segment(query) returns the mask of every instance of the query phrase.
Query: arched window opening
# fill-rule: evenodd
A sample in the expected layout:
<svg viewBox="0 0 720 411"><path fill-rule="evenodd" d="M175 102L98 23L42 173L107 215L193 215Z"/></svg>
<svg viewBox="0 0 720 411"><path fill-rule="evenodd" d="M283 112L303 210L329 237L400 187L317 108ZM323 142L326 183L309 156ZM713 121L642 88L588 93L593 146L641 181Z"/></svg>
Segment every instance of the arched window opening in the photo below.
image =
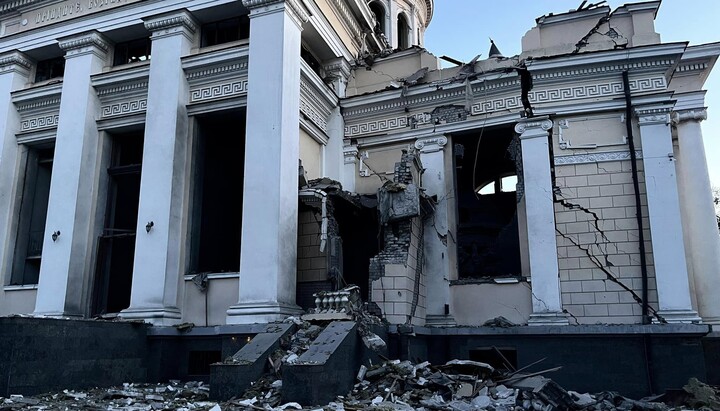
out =
<svg viewBox="0 0 720 411"><path fill-rule="evenodd" d="M377 23L377 29L386 34L385 19L386 19L384 7L377 1L373 2L369 5L371 11L375 16Z"/></svg>
<svg viewBox="0 0 720 411"><path fill-rule="evenodd" d="M517 183L518 182L517 175L508 175L510 176L499 177L481 186L482 187L476 191L480 195L489 195L503 192L501 193L515 192Z"/></svg>
<svg viewBox="0 0 720 411"><path fill-rule="evenodd" d="M398 49L405 49L409 47L409 26L408 22L406 18L402 13L398 17L397 27L398 43Z"/></svg>

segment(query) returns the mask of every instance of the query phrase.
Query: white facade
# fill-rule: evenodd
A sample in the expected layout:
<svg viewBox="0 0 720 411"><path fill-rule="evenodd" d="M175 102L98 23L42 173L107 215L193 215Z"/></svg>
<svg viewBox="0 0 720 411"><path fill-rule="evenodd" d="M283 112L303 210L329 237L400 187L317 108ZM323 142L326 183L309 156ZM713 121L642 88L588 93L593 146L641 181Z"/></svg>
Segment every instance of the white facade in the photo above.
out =
<svg viewBox="0 0 720 411"><path fill-rule="evenodd" d="M12 1L0 6L0 234L0 313L66 317L113 315L167 325L188 321L198 325L243 324L270 321L301 313L301 301L317 287L331 287L331 264L363 287L367 298L390 323L433 325L478 325L499 316L531 326L585 323L702 322L718 324L720 304L713 296L720 286L720 239L715 222L699 123L705 118L703 82L720 54L720 45L662 44L652 25L659 1L622 6L603 24L611 9L600 7L542 17L523 39L523 53L516 59L495 58L440 71L437 59L420 47L435 4L430 0L352 1L328 0L127 0L120 2ZM423 189L422 213L380 226L372 203L383 183L404 178ZM341 183L345 195L311 183L303 193L322 198L322 215L311 197L298 199L298 158L310 179L325 177ZM621 47L599 34L611 29L625 42ZM629 100L624 93L623 72L628 76ZM627 120L636 150L631 154Z"/></svg>

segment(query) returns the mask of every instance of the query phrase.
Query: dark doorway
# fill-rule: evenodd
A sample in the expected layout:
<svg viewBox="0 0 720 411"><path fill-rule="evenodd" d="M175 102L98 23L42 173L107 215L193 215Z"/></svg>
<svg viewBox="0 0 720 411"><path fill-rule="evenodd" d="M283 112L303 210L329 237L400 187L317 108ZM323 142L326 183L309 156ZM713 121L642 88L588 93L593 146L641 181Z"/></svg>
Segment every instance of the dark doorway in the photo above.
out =
<svg viewBox="0 0 720 411"><path fill-rule="evenodd" d="M195 148L194 163L193 217L191 237L192 247L190 269L191 273L210 272L239 272L244 159L245 125L245 111L241 110L201 116L197 119L198 131Z"/></svg>
<svg viewBox="0 0 720 411"><path fill-rule="evenodd" d="M458 213L458 261L460 278L504 277L520 276L521 272L517 209L518 198L516 193L517 175L515 156L517 141L511 128L498 128L464 135L454 136L455 146L456 186Z"/></svg>
<svg viewBox="0 0 720 411"><path fill-rule="evenodd" d="M131 293L136 231L138 214L143 146L143 130L129 133L111 135L112 151L110 165L107 170L108 176L108 195L104 229L99 239L97 261L98 261L94 297L94 314L117 313L129 306Z"/></svg>
<svg viewBox="0 0 720 411"><path fill-rule="evenodd" d="M368 301L369 287L369 271L370 259L380 251L379 226L375 197L362 196L357 204L346 201L334 201L335 217L338 222L342 244L343 266L343 276L346 284L354 284L360 287L363 301Z"/></svg>

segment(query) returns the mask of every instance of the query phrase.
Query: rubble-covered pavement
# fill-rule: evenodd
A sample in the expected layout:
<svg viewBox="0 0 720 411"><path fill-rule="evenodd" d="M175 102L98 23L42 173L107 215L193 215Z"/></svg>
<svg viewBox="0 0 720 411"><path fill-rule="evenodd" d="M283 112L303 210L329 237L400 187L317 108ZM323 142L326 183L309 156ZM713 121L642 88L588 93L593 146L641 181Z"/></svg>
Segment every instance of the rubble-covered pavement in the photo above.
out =
<svg viewBox="0 0 720 411"><path fill-rule="evenodd" d="M567 391L546 377L529 373L498 371L486 364L469 361L455 360L440 366L434 366L426 362L419 364L395 360L369 367L362 367L358 375L359 381L351 392L326 405L306 407L293 403L280 404L280 391L283 381L272 373L255 382L252 387L236 399L220 403L209 401L209 386L199 382L186 382L172 381L165 384L125 384L119 387L93 389L85 391L64 391L28 397L13 394L8 398L0 397L0 411L21 410L202 410L218 411L223 410L366 410L539 410L720 410L720 391L693 379L684 387L684 391L641 400L628 399L616 393L606 392L593 395Z"/></svg>

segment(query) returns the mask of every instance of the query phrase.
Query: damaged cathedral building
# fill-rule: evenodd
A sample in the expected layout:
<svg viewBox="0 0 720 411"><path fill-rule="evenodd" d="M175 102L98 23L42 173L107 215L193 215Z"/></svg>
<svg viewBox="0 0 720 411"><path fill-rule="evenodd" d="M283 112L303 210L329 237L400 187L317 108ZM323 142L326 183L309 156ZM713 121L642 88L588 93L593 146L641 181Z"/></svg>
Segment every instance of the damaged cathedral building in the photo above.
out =
<svg viewBox="0 0 720 411"><path fill-rule="evenodd" d="M492 363L498 354L518 368L544 357L565 368L560 380L586 386L621 384L611 370L625 366L623 385L639 393L677 385L691 376L720 383L720 336L711 327L720 325L720 245L700 124L706 117L704 83L720 54L720 43L690 45L684 42L663 43L653 26L661 1L629 3L614 9L600 3L539 17L523 37L521 54L504 57L493 43L488 54L446 69L422 44L436 6L433 0L11 0L0 3L0 279L0 326L16 337L42 329L61 339L77 330L104 333L108 340L142 326L144 375L123 374L137 379L208 378L211 364L232 354L270 323L304 315L340 317L351 303L382 319L391 355L434 362L463 358ZM0 396L13 387L46 386L31 379L15 383L0 364ZM0 345L16 346L26 339L0 337ZM123 357L131 345L108 343ZM87 356L104 343L96 342L82 349Z"/></svg>

